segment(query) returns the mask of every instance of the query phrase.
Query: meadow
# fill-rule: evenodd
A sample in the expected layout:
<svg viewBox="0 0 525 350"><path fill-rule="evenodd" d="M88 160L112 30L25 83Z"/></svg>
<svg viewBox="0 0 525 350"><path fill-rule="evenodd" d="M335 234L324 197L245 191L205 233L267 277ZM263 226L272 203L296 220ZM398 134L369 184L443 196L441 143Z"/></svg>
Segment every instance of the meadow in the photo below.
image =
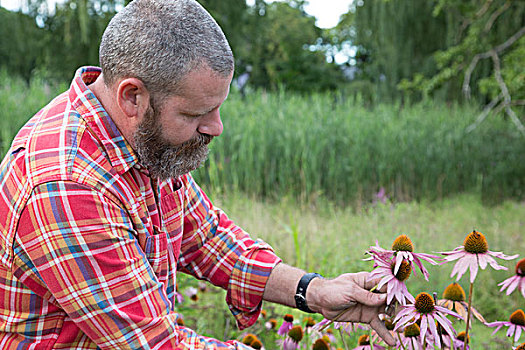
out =
<svg viewBox="0 0 525 350"><path fill-rule="evenodd" d="M346 96L342 94L316 94L301 96L283 91L276 93L255 92L243 98L234 91L221 109L224 126L224 134L213 141L209 161L194 174L218 207L222 208L243 228L272 245L285 262L332 277L341 273L372 269L371 263L363 260L365 251L377 241L383 248L389 248L396 237L404 232L412 239L416 251L429 253L450 250L462 244L466 235L475 228L486 235L490 250L523 256L525 248L525 139L517 133L512 124L498 116L492 116L471 133L464 132L476 119L480 109L466 105L449 105L428 101L412 106L393 105L363 106L358 96ZM26 120L68 85L51 85L35 78L29 84L0 72L0 153L4 155L15 133ZM221 339L239 338L245 333L236 330L225 304L223 291L208 287L196 303L188 298L179 306L186 323L200 332ZM516 261L500 261L509 271L494 271L489 267L478 275L475 285L473 305L490 321L508 320L511 311L525 307L524 298L517 291L509 296L500 293L497 284L513 274ZM453 280L449 277L453 263L440 266L427 265L431 280L427 283L420 274L410 277L407 284L414 295L422 291L441 293ZM489 330L474 319L471 349L510 349L510 344L501 330L494 338ZM276 332L265 330L263 318L255 328L267 349L275 348ZM289 309L265 304L267 318L276 317L280 323L283 313L292 312L300 321L305 315ZM181 293L198 283L192 279L182 276L179 281ZM357 336L347 338L349 346L355 344ZM468 291L467 276L459 282ZM207 317L200 317L205 310Z"/></svg>

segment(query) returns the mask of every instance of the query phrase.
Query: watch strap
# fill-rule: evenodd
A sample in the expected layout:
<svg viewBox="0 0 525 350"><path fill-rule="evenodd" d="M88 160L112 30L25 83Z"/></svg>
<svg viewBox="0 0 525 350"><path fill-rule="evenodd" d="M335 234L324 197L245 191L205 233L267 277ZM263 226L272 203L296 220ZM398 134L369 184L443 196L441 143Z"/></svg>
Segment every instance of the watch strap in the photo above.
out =
<svg viewBox="0 0 525 350"><path fill-rule="evenodd" d="M300 310L309 313L316 313L310 309L307 304L306 299L306 292L309 285L312 280L317 277L324 278L320 274L316 273L306 273L300 280L297 286L295 297L296 307Z"/></svg>

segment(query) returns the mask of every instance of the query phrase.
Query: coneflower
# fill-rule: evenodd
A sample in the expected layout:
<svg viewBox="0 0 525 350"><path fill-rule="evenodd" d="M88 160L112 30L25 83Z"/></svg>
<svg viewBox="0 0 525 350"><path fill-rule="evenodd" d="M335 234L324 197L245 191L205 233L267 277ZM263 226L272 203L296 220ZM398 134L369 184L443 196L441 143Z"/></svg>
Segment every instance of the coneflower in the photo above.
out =
<svg viewBox="0 0 525 350"><path fill-rule="evenodd" d="M439 305L445 307L450 310L455 311L465 320L467 319L468 309L468 305L466 301L466 297L464 289L459 284L454 282L445 288L442 298L436 302ZM473 307L471 307L471 312L477 319L483 323L487 322L482 315Z"/></svg>
<svg viewBox="0 0 525 350"><path fill-rule="evenodd" d="M394 272L396 275L403 261L408 261L411 267L415 264L420 270L427 281L429 273L423 265L421 260L426 261L433 265L437 264L436 260L441 260L441 258L434 255L422 253L414 253L414 246L410 238L406 235L402 234L395 239L392 245L391 250L387 250L380 247L376 240L376 246L372 246L367 253L370 254L375 262L375 257L379 256L384 259L392 258L394 262Z"/></svg>
<svg viewBox="0 0 525 350"><path fill-rule="evenodd" d="M508 321L499 321L488 323L486 323L486 326L491 327L497 327L492 334L495 334L501 327L505 326L509 327L506 334L508 338L514 336L513 342L517 342L521 335L522 331L525 331L525 313L520 308L512 313Z"/></svg>
<svg viewBox="0 0 525 350"><path fill-rule="evenodd" d="M501 286L500 292L507 289L506 294L509 295L516 289L520 290L520 291L525 299L525 258L519 261L516 265L515 270L515 275L509 278L498 284L498 286Z"/></svg>
<svg viewBox="0 0 525 350"><path fill-rule="evenodd" d="M461 318L458 314L439 305L435 305L433 297L429 294L424 292L417 295L415 299L415 303L407 306L402 306L402 310L397 314L394 320L395 326L395 330L408 326L420 321L420 336L422 340L428 335L434 339L437 346L441 347L440 337L436 326L436 322L450 335L456 335L455 331L452 326L451 321L447 319L446 315L450 315L454 317Z"/></svg>

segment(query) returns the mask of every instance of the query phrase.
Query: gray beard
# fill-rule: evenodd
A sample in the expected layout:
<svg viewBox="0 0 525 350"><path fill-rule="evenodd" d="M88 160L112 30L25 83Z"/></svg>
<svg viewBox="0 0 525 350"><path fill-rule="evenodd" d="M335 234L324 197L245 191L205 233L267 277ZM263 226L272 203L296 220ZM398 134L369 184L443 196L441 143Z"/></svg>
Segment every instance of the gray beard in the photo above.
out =
<svg viewBox="0 0 525 350"><path fill-rule="evenodd" d="M207 146L213 137L205 134L200 134L196 137L178 145L173 145L166 141L162 136L162 128L158 120L160 115L151 105L146 112L144 119L139 125L134 135L135 146L139 158L140 164L147 168L151 176L163 181L171 179L175 179L196 169L206 160L209 150Z"/></svg>

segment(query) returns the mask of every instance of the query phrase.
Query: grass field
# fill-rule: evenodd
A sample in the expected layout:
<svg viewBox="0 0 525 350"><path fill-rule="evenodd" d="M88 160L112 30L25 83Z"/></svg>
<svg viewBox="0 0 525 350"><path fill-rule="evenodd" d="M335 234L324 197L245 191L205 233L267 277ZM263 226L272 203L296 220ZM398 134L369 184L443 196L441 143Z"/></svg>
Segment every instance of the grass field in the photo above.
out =
<svg viewBox="0 0 525 350"><path fill-rule="evenodd" d="M332 277L344 272L371 271L371 263L363 261L365 251L377 240L382 247L388 248L399 234L405 233L412 239L416 251L429 253L450 250L462 244L465 237L474 228L485 234L491 251L502 251L507 254L520 254L519 258L510 262L498 260L500 264L508 267L509 271L494 271L490 267L479 273L474 285L473 305L484 315L488 322L499 320L507 320L512 312L519 308L525 309L525 301L518 291L508 296L500 292L497 284L513 274L517 260L523 258L525 250L525 203L508 202L492 207L483 206L478 196L464 195L433 202L390 203L364 207L359 210L338 207L328 203L311 206L299 205L288 197L278 202L264 202L238 193L226 196L215 196L215 204L221 207L240 225L255 236L269 242L285 262ZM226 307L217 307L225 297L221 291L193 305L213 305L210 318L206 320L197 317L191 307L182 311L198 330L220 338L233 338L242 336L230 323L227 327L223 319L229 315ZM453 264L434 266L426 264L431 276L428 283L420 275L412 276L406 283L413 296L420 292L437 292L440 298L445 287L454 281L449 277ZM474 319L471 334L471 349L510 349L510 344L503 330L491 337L492 330ZM275 349L275 334L258 325L254 330L265 340L266 349ZM272 307L267 303L265 308L280 319L284 313L291 312L300 320L306 315L284 307ZM459 282L468 294L468 273ZM348 345L355 344L357 337L347 337ZM180 287L194 283L189 279L184 279ZM457 326L458 331L464 330L464 322Z"/></svg>

